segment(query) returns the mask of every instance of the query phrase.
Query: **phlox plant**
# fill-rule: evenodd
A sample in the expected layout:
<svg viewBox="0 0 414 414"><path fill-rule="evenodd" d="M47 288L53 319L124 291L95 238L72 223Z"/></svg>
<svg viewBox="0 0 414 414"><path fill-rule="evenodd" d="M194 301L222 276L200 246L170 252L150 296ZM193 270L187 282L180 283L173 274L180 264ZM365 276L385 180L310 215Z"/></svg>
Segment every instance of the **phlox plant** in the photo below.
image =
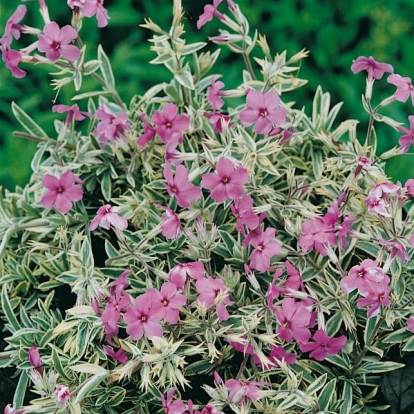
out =
<svg viewBox="0 0 414 414"><path fill-rule="evenodd" d="M24 130L15 132L15 137L37 141L39 147L31 163L33 173L27 187L2 192L0 208L1 317L5 347L0 353L0 364L16 383L15 395L9 398L4 413L167 413L172 414L275 413L352 413L407 412L414 408L413 394L403 392L414 371L408 362L414 351L414 206L414 178L395 183L384 174L385 160L408 151L414 143L413 116L398 122L380 113L385 105L414 105L413 80L371 57L357 57L350 65L349 76L366 76L361 108L371 116L366 132L354 119L336 123L341 104L331 106L329 93L317 88L310 116L303 108L305 102L292 102L289 92L306 84L298 75L305 49L288 58L287 52L271 53L264 35L250 29L246 17L233 0L213 0L195 23L200 30L214 18L224 27L207 42L192 43L185 35L181 0L174 0L171 28L162 28L148 18L141 27L152 32L151 47L155 58L147 65L165 65L171 76L126 103L118 93L109 58L100 46L96 53L82 42L82 21L95 18L100 29L111 23L103 0L67 0L67 21L56 23L45 1L20 4L8 21L0 43L3 60L15 79L29 75L30 64L49 66L55 89L74 87L72 102L54 102L50 109L55 113L55 134L51 137L15 102L11 109ZM214 71L222 48L228 48L246 64L236 89L227 89L223 75ZM378 155L375 128L381 122L402 135L392 150ZM39 5L44 27L29 27L27 15ZM375 88L380 81L390 94L383 102L376 101ZM97 88L85 91L82 80L91 76ZM18 48L23 37L27 46Z"/></svg>

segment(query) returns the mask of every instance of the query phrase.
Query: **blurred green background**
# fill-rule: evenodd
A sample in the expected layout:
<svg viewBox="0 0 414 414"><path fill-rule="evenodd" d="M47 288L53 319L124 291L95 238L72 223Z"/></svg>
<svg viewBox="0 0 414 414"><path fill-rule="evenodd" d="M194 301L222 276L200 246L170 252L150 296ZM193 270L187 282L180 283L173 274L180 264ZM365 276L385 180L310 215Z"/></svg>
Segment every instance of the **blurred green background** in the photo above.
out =
<svg viewBox="0 0 414 414"><path fill-rule="evenodd" d="M373 56L376 60L391 63L396 73L414 78L414 4L412 0L349 0L343 1L321 0L238 0L239 5L248 18L252 29L256 28L265 35L273 52L287 51L290 56L304 47L312 52L303 63L299 76L309 80L308 86L292 93L287 99L297 101L297 107L305 106L309 110L316 87L320 84L324 91L331 92L333 104L345 100L339 119L356 118L363 121L359 129L359 135L364 138L367 117L361 106L361 98L365 85L364 74L353 75L349 68L353 59L359 56ZM106 28L98 30L95 18L85 20L81 36L88 47L87 55L91 58L96 57L96 45L101 43L111 59L120 95L127 103L135 93L140 94L156 83L170 79L162 66L149 66L147 62L155 56L149 49L148 38L152 35L146 30L138 26L148 17L167 30L170 24L172 0L106 0L105 4L111 17L109 24ZM53 121L57 116L50 111L56 93L49 85L48 67L21 65L29 74L23 79L14 79L4 65L0 65L0 185L12 189L17 185L25 185L30 175L30 162L37 144L12 136L13 130L21 130L11 113L10 104L14 100L27 112L53 137ZM182 0L186 15L186 30L191 41L203 41L209 36L217 35L220 24L216 21L210 22L199 32L196 28L196 22L207 0ZM410 153L390 160L387 165L387 173L394 180L404 181L410 177L414 177L414 160L412 149ZM227 89L236 86L240 80L240 71L243 65L242 59L230 62L233 58L224 47L222 53L222 64L214 70L223 73ZM400 134L385 125L380 125L378 129L379 152L383 152L397 144ZM51 18L61 25L70 23L70 11L64 0L56 7L57 2L48 0ZM413 106L409 102L393 104L385 113L408 126L407 116L413 113ZM16 1L1 1L0 6L0 34L4 31L5 22L20 2ZM37 1L27 4L29 10L23 23L42 28ZM384 80L376 84L374 103L393 93L395 88ZM56 103L70 104L70 98L73 93L72 87L65 87L60 92ZM24 36L20 43L13 43L23 46L34 40L32 36ZM94 81L86 81L83 91L94 89ZM225 2L219 7L223 12L227 10Z"/></svg>

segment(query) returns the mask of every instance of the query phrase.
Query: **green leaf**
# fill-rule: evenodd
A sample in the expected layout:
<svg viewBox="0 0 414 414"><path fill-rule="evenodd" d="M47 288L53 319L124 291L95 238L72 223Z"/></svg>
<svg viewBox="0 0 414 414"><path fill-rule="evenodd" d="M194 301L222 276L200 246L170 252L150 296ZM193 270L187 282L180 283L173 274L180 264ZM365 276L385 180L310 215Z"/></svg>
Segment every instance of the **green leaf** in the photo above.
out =
<svg viewBox="0 0 414 414"><path fill-rule="evenodd" d="M371 335L375 328L377 320L377 317L372 317L367 320L367 324L365 329L364 332L364 342L366 345L369 341L369 337L370 339Z"/></svg>
<svg viewBox="0 0 414 414"><path fill-rule="evenodd" d="M357 373L378 373L392 371L401 368L405 366L405 364L395 362L391 361L383 361L385 362L378 361L374 361L372 362L366 362L359 367L357 371Z"/></svg>
<svg viewBox="0 0 414 414"><path fill-rule="evenodd" d="M85 267L88 273L92 273L94 268L94 259L89 237L85 237L82 244L81 251L81 257L82 263Z"/></svg>
<svg viewBox="0 0 414 414"><path fill-rule="evenodd" d="M13 113L16 118L26 131L32 135L48 139L47 135L41 127L22 109L13 101L11 106Z"/></svg>
<svg viewBox="0 0 414 414"><path fill-rule="evenodd" d="M403 351L409 352L414 351L414 337L413 335L405 345L403 349Z"/></svg>
<svg viewBox="0 0 414 414"><path fill-rule="evenodd" d="M341 406L340 413L341 414L349 414L352 406L353 400L353 393L351 384L348 382L344 382L343 385L343 389L342 396L343 402Z"/></svg>
<svg viewBox="0 0 414 414"><path fill-rule="evenodd" d="M19 323L16 318L8 296L6 287L4 284L1 295L1 300L2 310L4 313L9 323L13 329L13 333L17 331L21 328Z"/></svg>
<svg viewBox="0 0 414 414"><path fill-rule="evenodd" d="M382 342L389 343L399 343L406 339L411 337L412 333L408 331L409 330L405 327L397 330L386 336L382 339Z"/></svg>
<svg viewBox="0 0 414 414"><path fill-rule="evenodd" d="M307 389L307 393L310 395L314 394L315 393L321 388L323 387L327 379L327 375L326 373L321 376L317 378L314 382L312 382Z"/></svg>
<svg viewBox="0 0 414 414"><path fill-rule="evenodd" d="M106 201L109 201L111 197L112 187L111 177L109 172L104 173L102 178L101 185L101 190L104 197Z"/></svg>
<svg viewBox="0 0 414 414"><path fill-rule="evenodd" d="M336 378L335 378L328 382L328 383L324 388L320 394L318 400L318 406L319 410L323 411L323 412L327 410L329 407L332 401L336 400L336 382L337 382Z"/></svg>
<svg viewBox="0 0 414 414"><path fill-rule="evenodd" d="M104 380L105 380L108 375L107 371L102 373L100 373L96 374L89 379L83 386L79 391L74 402L74 404L75 404L79 403L85 399L92 390L96 388L98 384L99 384Z"/></svg>
<svg viewBox="0 0 414 414"><path fill-rule="evenodd" d="M201 49L207 45L207 43L203 42L197 42L191 44L185 45L181 51L181 54L182 56L190 54L196 52Z"/></svg>
<svg viewBox="0 0 414 414"><path fill-rule="evenodd" d="M175 72L174 75L175 79L183 86L188 89L194 90L195 86L194 85L194 81L188 65L187 65L183 70Z"/></svg>
<svg viewBox="0 0 414 414"><path fill-rule="evenodd" d="M20 375L19 381L14 395L13 403L13 407L17 408L21 407L24 403L24 399L27 386L29 378L28 377L27 371L23 370Z"/></svg>
<svg viewBox="0 0 414 414"><path fill-rule="evenodd" d="M106 85L110 87L113 89L115 85L115 81L110 62L101 45L99 45L98 48L98 59L101 63L101 72L105 81Z"/></svg>

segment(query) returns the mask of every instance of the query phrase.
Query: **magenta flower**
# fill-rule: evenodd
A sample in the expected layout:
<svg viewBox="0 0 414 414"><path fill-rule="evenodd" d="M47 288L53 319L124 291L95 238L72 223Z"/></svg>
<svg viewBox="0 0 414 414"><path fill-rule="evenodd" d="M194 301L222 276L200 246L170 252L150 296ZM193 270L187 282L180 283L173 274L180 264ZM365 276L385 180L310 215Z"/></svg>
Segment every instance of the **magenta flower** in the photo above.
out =
<svg viewBox="0 0 414 414"><path fill-rule="evenodd" d="M182 290L186 282L188 276L194 279L199 280L204 278L206 274L203 262L196 262L180 263L172 268L168 274L169 281L173 283L178 289Z"/></svg>
<svg viewBox="0 0 414 414"><path fill-rule="evenodd" d="M409 331L414 333L414 316L410 316L407 320L406 325L407 323L407 328Z"/></svg>
<svg viewBox="0 0 414 414"><path fill-rule="evenodd" d="M279 361L283 362L289 365L291 365L295 364L297 357L295 354L289 353L281 346L278 346L270 345L270 349L271 351L269 357L270 361L272 361L273 366L279 366Z"/></svg>
<svg viewBox="0 0 414 414"><path fill-rule="evenodd" d="M91 117L92 115L91 113L84 111L80 111L78 106L79 105L75 104L71 106L72 107L65 105L56 105L52 106L52 110L53 112L62 113L66 112L68 113L66 117L65 124L66 128L74 118L77 121L81 121L85 119L87 117Z"/></svg>
<svg viewBox="0 0 414 414"><path fill-rule="evenodd" d="M318 329L314 335L313 338L315 342L313 343L300 343L299 346L302 352L310 352L310 357L318 361L323 361L327 355L335 355L342 350L347 340L347 338L343 335L337 338L330 338L323 329Z"/></svg>
<svg viewBox="0 0 414 414"><path fill-rule="evenodd" d="M147 116L145 113L141 113L140 117L141 119L142 125L144 129L143 134L138 137L137 142L138 145L144 147L147 143L153 139L156 133L156 129L154 128L148 123Z"/></svg>
<svg viewBox="0 0 414 414"><path fill-rule="evenodd" d="M364 294L365 297L358 300L357 305L358 308L362 308L370 305L370 308L367 312L367 318L373 317L379 314L381 305L386 306L390 306L391 304L389 297L391 290L389 287L390 279L387 275L378 283L374 283L370 285L370 290Z"/></svg>
<svg viewBox="0 0 414 414"><path fill-rule="evenodd" d="M367 77L370 82L374 79L380 80L383 76L385 72L389 73L393 73L394 71L393 67L390 64L377 62L371 57L368 58L363 56L361 56L354 60L351 66L351 71L355 74L365 70L367 73Z"/></svg>
<svg viewBox="0 0 414 414"><path fill-rule="evenodd" d="M98 209L96 217L92 221L87 230L92 231L94 230L99 226L105 229L109 230L111 226L124 230L128 227L128 223L126 219L118 215L119 207L113 206L106 204Z"/></svg>
<svg viewBox="0 0 414 414"><path fill-rule="evenodd" d="M264 93L258 91L250 90L247 95L246 102L248 107L240 113L240 120L244 126L249 126L255 123L254 132L261 134L268 134L273 129L275 125L279 125L284 123L286 119L286 110L280 106L280 98L277 92L271 91Z"/></svg>
<svg viewBox="0 0 414 414"><path fill-rule="evenodd" d="M190 124L190 119L187 115L181 114L177 115L177 105L169 103L164 106L162 112L156 110L152 117L152 121L156 126L156 132L160 137L164 143L170 139L175 132L180 134L188 129Z"/></svg>
<svg viewBox="0 0 414 414"><path fill-rule="evenodd" d="M170 208L159 205L157 206L165 210L161 217L161 231L163 236L169 239L177 238L180 232L180 220L176 213Z"/></svg>
<svg viewBox="0 0 414 414"><path fill-rule="evenodd" d="M5 30L4 34L0 40L0 43L6 47L9 48L12 42L13 36L16 40L20 38L23 26L19 24L21 20L25 17L27 10L26 6L22 5L19 5L14 12L9 18L6 23Z"/></svg>
<svg viewBox="0 0 414 414"><path fill-rule="evenodd" d="M51 191L41 197L41 204L47 209L51 209L55 204L57 209L57 210L63 214L69 212L72 207L72 203L79 201L83 198L83 190L74 183L78 183L82 184L83 182L80 178L68 170L59 178L49 174L45 175L42 180L42 185Z"/></svg>
<svg viewBox="0 0 414 414"><path fill-rule="evenodd" d="M48 59L53 62L57 61L61 56L70 61L74 61L78 59L80 55L80 50L75 46L70 44L77 38L78 33L72 26L68 25L65 26L60 29L56 22L50 22L44 26L43 34L39 34L38 50L45 53Z"/></svg>
<svg viewBox="0 0 414 414"><path fill-rule="evenodd" d="M254 249L250 256L250 262L249 266L251 269L255 269L261 272L265 272L269 269L270 265L270 259L275 255L280 253L281 249L280 243L275 239L276 230L273 228L267 228L265 231L254 237L250 240L250 244Z"/></svg>
<svg viewBox="0 0 414 414"><path fill-rule="evenodd" d="M55 399L58 403L63 405L66 404L70 397L70 391L68 387L63 385L58 385L53 393L53 395Z"/></svg>
<svg viewBox="0 0 414 414"><path fill-rule="evenodd" d="M237 221L236 224L236 230L244 235L246 234L244 226L251 230L256 229L259 225L259 216L253 213L253 198L249 195L244 195L240 198L235 200L234 204L230 205L230 209L235 216Z"/></svg>
<svg viewBox="0 0 414 414"><path fill-rule="evenodd" d="M186 409L186 407L182 400L174 400L173 402L173 395L175 391L175 387L172 387L167 390L167 394L165 399L163 394L160 395L163 409L166 414L181 414L185 413Z"/></svg>
<svg viewBox="0 0 414 414"><path fill-rule="evenodd" d="M386 276L383 270L378 266L378 262L370 259L364 259L360 265L354 266L351 268L347 276L342 279L340 283L340 287L345 294L348 294L358 288L359 293L364 296L374 289L377 284L383 280Z"/></svg>
<svg viewBox="0 0 414 414"><path fill-rule="evenodd" d="M168 163L164 168L163 173L167 183L163 185L166 187L168 192L170 196L176 197L178 205L181 207L191 207L191 202L197 201L202 195L201 189L193 184L189 183L188 169L183 165L178 165L176 168L175 176L173 176L171 168Z"/></svg>
<svg viewBox="0 0 414 414"><path fill-rule="evenodd" d="M216 305L216 312L218 317L220 321L226 321L230 316L226 308L226 305L231 305L233 302L229 298L228 288L224 284L223 280L219 279L215 279L209 276L208 278L197 280L196 285L196 290L198 291L199 295L197 299L197 304L201 305L207 309L209 309Z"/></svg>
<svg viewBox="0 0 414 414"><path fill-rule="evenodd" d="M110 19L108 12L103 6L105 0L86 0L80 9L82 14L87 17L91 17L96 15L98 23L99 28L105 27L108 23L108 19Z"/></svg>
<svg viewBox="0 0 414 414"><path fill-rule="evenodd" d="M217 8L222 1L223 0L213 0L213 5L208 4L204 6L204 10L202 14L200 15L198 20L197 23L197 29L199 29L208 22L212 20L214 16L222 20L224 19L224 17L221 13L217 11Z"/></svg>
<svg viewBox="0 0 414 414"><path fill-rule="evenodd" d="M402 77L397 74L391 74L387 79L388 82L396 86L397 86L397 90L394 95L396 100L402 102L406 102L411 95L412 104L414 105L414 86L411 80L411 78L407 77Z"/></svg>
<svg viewBox="0 0 414 414"><path fill-rule="evenodd" d="M301 343L306 343L311 336L311 334L308 328L311 321L311 313L302 302L297 302L292 298L286 298L282 300L282 309L277 307L275 311L278 322L280 325L276 332L279 337L289 343L294 339Z"/></svg>
<svg viewBox="0 0 414 414"><path fill-rule="evenodd" d="M409 129L402 127L398 127L399 131L400 131L406 134L402 136L399 139L399 143L401 147L401 148L398 153L406 153L409 149L411 145L414 145L414 115L411 115L408 117L410 125L410 129Z"/></svg>
<svg viewBox="0 0 414 414"><path fill-rule="evenodd" d="M207 173L202 176L201 186L204 188L211 189L211 198L218 202L223 202L229 198L235 200L244 194L244 190L243 185L247 183L249 179L249 175L246 168L239 166L236 167L229 159L222 157L217 164L215 173Z"/></svg>
<svg viewBox="0 0 414 414"><path fill-rule="evenodd" d="M153 337L163 337L163 331L159 321L163 318L165 310L161 303L153 300L153 296L151 292L136 296L134 304L128 308L123 318L127 325L126 331L133 339L137 340L141 339L144 335L150 339Z"/></svg>
<svg viewBox="0 0 414 414"><path fill-rule="evenodd" d="M260 397L260 389L256 386L261 385L270 385L270 383L266 382L249 381L243 380L230 379L225 382L225 387L230 391L229 396L229 400L237 405L241 404L245 401L246 397L252 400L258 400Z"/></svg>
<svg viewBox="0 0 414 414"><path fill-rule="evenodd" d="M225 86L223 82L219 81L215 82L215 78L214 75L211 79L211 85L207 90L207 99L211 104L214 112L221 108L224 104L224 102L221 97L225 96L225 92L221 91L221 89Z"/></svg>
<svg viewBox="0 0 414 414"><path fill-rule="evenodd" d="M128 362L128 358L124 349L121 348L116 351L116 352L111 348L104 345L102 347L103 352L107 355L114 358L115 359L119 362L123 364L125 364Z"/></svg>
<svg viewBox="0 0 414 414"><path fill-rule="evenodd" d="M187 304L187 300L185 296L177 291L177 287L174 283L170 282L166 282L161 286L161 290L159 291L155 289L150 291L153 296L153 301L158 302L163 306L164 312L162 317L167 323L172 324L176 324L179 319L179 308L184 306Z"/></svg>
<svg viewBox="0 0 414 414"><path fill-rule="evenodd" d="M312 220L306 220L302 225L302 233L298 241L298 243L303 252L306 253L313 248L317 251L323 256L327 256L327 253L325 245L329 245L333 246L337 243L336 237L331 226L327 225L327 223L321 218L317 218Z"/></svg>
<svg viewBox="0 0 414 414"><path fill-rule="evenodd" d="M95 115L100 121L97 125L95 132L98 136L101 147L103 147L108 143L116 140L121 139L125 136L125 133L131 129L131 125L128 121L128 115L125 111L115 116L107 105L103 103L96 111Z"/></svg>
<svg viewBox="0 0 414 414"><path fill-rule="evenodd" d="M33 346L34 347L29 348L28 352L29 354L29 363L35 368L41 368L42 366L42 362L40 356L39 351L37 347Z"/></svg>

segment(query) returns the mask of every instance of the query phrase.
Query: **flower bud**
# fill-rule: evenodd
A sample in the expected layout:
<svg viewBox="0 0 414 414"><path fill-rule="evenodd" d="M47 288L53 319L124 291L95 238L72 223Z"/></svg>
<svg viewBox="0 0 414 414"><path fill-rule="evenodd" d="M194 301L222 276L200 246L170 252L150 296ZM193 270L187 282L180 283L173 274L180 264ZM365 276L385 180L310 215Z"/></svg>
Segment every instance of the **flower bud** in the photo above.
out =
<svg viewBox="0 0 414 414"><path fill-rule="evenodd" d="M66 404L70 397L70 392L68 387L63 385L58 385L55 390L53 394L54 397L59 404Z"/></svg>

